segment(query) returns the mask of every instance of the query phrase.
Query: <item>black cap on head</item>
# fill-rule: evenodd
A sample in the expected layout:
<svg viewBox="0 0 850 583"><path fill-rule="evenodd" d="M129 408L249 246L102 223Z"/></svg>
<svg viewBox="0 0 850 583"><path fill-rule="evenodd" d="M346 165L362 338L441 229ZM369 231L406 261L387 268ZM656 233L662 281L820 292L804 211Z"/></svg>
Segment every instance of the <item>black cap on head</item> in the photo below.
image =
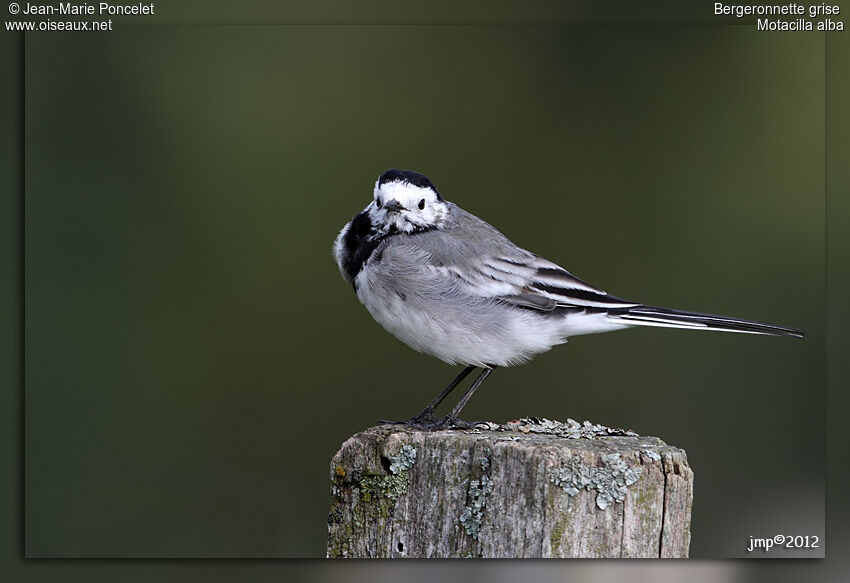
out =
<svg viewBox="0 0 850 583"><path fill-rule="evenodd" d="M392 168L381 174L378 180L378 186L382 185L386 183L395 182L405 182L417 187L429 188L435 192L439 200L443 200L439 192L431 181L423 174L409 170L399 169Z"/></svg>

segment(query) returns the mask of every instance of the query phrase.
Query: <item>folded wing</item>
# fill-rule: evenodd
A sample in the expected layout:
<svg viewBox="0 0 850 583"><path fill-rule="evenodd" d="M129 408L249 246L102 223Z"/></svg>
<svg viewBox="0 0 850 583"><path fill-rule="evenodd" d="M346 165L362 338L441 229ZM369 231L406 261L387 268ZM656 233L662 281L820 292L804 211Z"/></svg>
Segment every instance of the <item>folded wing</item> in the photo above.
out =
<svg viewBox="0 0 850 583"><path fill-rule="evenodd" d="M457 280L458 284L471 294L491 298L527 308L543 311L551 311L559 307L608 309L613 310L633 307L639 305L613 296L582 281L561 267L536 255L527 252L507 257L503 255L481 256L460 266L437 262L432 268L444 272Z"/></svg>

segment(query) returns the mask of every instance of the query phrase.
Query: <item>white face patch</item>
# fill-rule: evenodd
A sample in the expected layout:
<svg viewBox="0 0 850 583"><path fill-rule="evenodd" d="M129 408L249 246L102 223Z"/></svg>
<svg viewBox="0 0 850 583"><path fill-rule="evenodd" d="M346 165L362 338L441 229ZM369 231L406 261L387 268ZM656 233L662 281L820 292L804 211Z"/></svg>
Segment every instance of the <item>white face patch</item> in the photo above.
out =
<svg viewBox="0 0 850 583"><path fill-rule="evenodd" d="M442 224L446 215L447 207L445 201L441 200L433 189L426 187L419 187L404 181L394 181L381 184L376 182L373 202L367 207L372 224L383 233L393 230L408 233L418 229L431 228L439 228Z"/></svg>

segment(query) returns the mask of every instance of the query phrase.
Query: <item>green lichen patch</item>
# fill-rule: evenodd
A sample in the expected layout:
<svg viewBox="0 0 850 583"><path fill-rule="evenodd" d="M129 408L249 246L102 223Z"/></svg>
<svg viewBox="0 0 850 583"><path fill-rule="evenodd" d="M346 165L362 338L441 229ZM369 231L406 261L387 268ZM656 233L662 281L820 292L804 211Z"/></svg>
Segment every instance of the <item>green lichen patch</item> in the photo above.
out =
<svg viewBox="0 0 850 583"><path fill-rule="evenodd" d="M360 482L361 497L364 502L370 502L375 498L387 498L391 500L395 500L408 492L409 474L407 471L401 471L397 474L391 475L365 475Z"/></svg>
<svg viewBox="0 0 850 583"><path fill-rule="evenodd" d="M476 539L478 539L479 532L481 525L484 511L487 501L487 496L493 492L493 482L487 475L483 475L480 480L474 480L470 482L468 490L468 503L460 517L460 521L464 528L466 533Z"/></svg>
<svg viewBox="0 0 850 583"><path fill-rule="evenodd" d="M385 467L388 473L361 473L355 470L350 473L351 480L359 487L361 500L366 503L375 502L381 499L396 500L407 493L410 480L409 470L414 464L416 457L416 448L410 445L403 445L395 455L383 458L389 462Z"/></svg>
<svg viewBox="0 0 850 583"><path fill-rule="evenodd" d="M482 470L485 473L489 472L490 459L486 456L481 456L480 459Z"/></svg>
<svg viewBox="0 0 850 583"><path fill-rule="evenodd" d="M642 468L638 466L630 468L621 458L619 453L602 455L603 467L590 467L582 463L579 457L570 458L564 467L557 469L550 473L550 481L560 488L570 496L575 496L582 489L593 490L597 492L596 503L597 507L603 510L615 502L621 502L625 499L626 488L636 482L642 474Z"/></svg>
<svg viewBox="0 0 850 583"><path fill-rule="evenodd" d="M459 521L464 528L466 534L477 540L482 522L484 510L487 503L487 498L493 491L493 482L488 474L490 467L490 460L486 455L480 457L480 462L483 474L479 480L472 480L469 484L467 495L469 501L461 514Z"/></svg>
<svg viewBox="0 0 850 583"><path fill-rule="evenodd" d="M590 475L592 468L584 465L579 457L573 457L568 460L565 467L559 468L551 472L550 477L550 481L560 488L571 497L576 495L580 490L588 487L591 482Z"/></svg>
<svg viewBox="0 0 850 583"><path fill-rule="evenodd" d="M390 462L390 472L393 474L398 474L403 471L409 470L413 465L415 463L417 452L416 448L410 445L403 445L397 454L388 458Z"/></svg>
<svg viewBox="0 0 850 583"><path fill-rule="evenodd" d="M550 535L550 548L555 552L559 549L562 543L567 525L567 522L565 518L560 518L555 523L552 528Z"/></svg>

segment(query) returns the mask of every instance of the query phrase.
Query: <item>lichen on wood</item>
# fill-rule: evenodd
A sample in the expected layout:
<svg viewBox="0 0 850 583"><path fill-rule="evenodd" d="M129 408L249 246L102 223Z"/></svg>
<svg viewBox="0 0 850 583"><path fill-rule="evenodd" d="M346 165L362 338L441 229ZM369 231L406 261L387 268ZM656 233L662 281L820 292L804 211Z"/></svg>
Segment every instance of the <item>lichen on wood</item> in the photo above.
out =
<svg viewBox="0 0 850 583"><path fill-rule="evenodd" d="M416 457L416 448L410 445L403 445L397 454L388 458L390 462L390 472L397 475L399 472L409 470L414 464Z"/></svg>
<svg viewBox="0 0 850 583"><path fill-rule="evenodd" d="M490 422L474 430L421 431L401 426L375 426L348 439L331 462L332 497L329 524L328 557L619 557L687 556L693 476L684 452L657 439L589 423L561 422L530 418L499 425Z"/></svg>
<svg viewBox="0 0 850 583"><path fill-rule="evenodd" d="M466 533L477 540L484 510L487 502L487 497L493 492L493 483L487 472L489 469L489 458L483 456L481 459L482 476L478 479L470 481L468 489L468 503L465 507L459 518L460 523L463 525Z"/></svg>
<svg viewBox="0 0 850 583"><path fill-rule="evenodd" d="M555 470L550 477L551 481L562 488L567 495L574 496L582 489L594 490L598 492L596 499L597 506L603 510L614 502L621 502L625 499L626 488L638 480L643 470L640 466L629 468L621 458L619 453L602 455L602 467L592 467L584 465L579 458L573 458L568 461L565 467Z"/></svg>

